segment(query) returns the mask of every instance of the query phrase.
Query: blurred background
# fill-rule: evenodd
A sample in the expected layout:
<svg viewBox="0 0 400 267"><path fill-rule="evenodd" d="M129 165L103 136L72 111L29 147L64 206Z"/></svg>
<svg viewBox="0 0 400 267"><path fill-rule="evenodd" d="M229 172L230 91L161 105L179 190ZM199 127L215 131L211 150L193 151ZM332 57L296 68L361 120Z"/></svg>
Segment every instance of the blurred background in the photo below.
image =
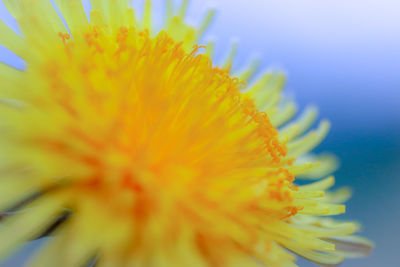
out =
<svg viewBox="0 0 400 267"><path fill-rule="evenodd" d="M216 48L217 58L222 58L232 39L237 37L240 41L239 51L235 66L242 66L252 56L261 55L263 60L262 67L267 68L283 69L287 74L286 94L294 96L299 104L300 110L310 103L319 106L320 118L328 118L332 123L332 129L326 140L318 147L317 152L328 151L335 153L341 159L341 168L336 172L337 186L350 185L354 190L354 195L348 205L346 218L361 221L364 227L362 234L375 242L376 246L370 258L358 260L347 260L340 266L347 267L374 267L378 266L393 267L399 266L400 258L398 243L400 232L397 228L400 221L400 36L400 1L394 0L216 0L212 3L219 9L218 15L209 33L217 42ZM190 19L195 23L204 15L207 7L204 0L192 0L189 12ZM21 254L0 266L20 266L37 244L33 243L28 245ZM0 46L0 61L6 61L18 66L23 64ZM0 3L0 15L2 19L10 19L5 13L4 6ZM314 266L306 261L299 260L299 266Z"/></svg>
<svg viewBox="0 0 400 267"><path fill-rule="evenodd" d="M328 118L332 123L332 128L328 136L322 144L318 146L317 151L330 151L336 154L341 162L341 167L335 174L338 186L348 185L353 188L354 194L347 206L347 214L343 217L360 221L364 225L362 234L373 240L376 246L370 258L345 261L341 266L346 267L374 267L378 266L393 267L400 266L400 255L398 247L400 232L397 228L400 221L400 39L400 0L271 0L220 0L215 2L220 12L209 34L217 37L217 53L223 56L232 36L239 38L239 49L237 66L243 65L254 53L262 56L264 67L283 69L287 74L286 93L295 97L301 109L310 103L319 106L320 118ZM199 13L203 8L203 1L194 1L190 14ZM314 266L304 261L299 261L299 266Z"/></svg>

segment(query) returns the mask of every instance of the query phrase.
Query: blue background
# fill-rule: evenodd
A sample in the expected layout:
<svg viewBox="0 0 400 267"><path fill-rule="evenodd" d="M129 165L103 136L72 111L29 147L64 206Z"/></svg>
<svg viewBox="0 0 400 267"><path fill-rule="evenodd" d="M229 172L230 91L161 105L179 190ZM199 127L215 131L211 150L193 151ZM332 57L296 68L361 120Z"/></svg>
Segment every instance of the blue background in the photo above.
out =
<svg viewBox="0 0 400 267"><path fill-rule="evenodd" d="M400 218L400 69L400 2L395 0L257 0L237 1L221 0L216 1L221 12L210 33L217 36L219 50L221 54L232 36L237 36L240 41L239 63L245 63L248 56L255 52L262 55L263 66L284 69L288 75L286 92L294 95L301 107L311 103L319 106L321 118L328 118L332 123L332 129L326 139L316 150L333 152L341 159L341 167L336 173L337 185L350 185L354 190L354 195L348 204L346 218L359 220L364 225L363 234L373 240L376 245L370 258L346 261L340 266L369 267L383 266L388 267L400 266L399 242L400 236L399 224ZM313 266L309 262L299 261L300 266ZM201 9L202 3L198 1L193 10Z"/></svg>
<svg viewBox="0 0 400 267"><path fill-rule="evenodd" d="M261 55L264 68L284 69L288 76L286 91L287 95L294 95L301 109L310 103L320 106L320 118L328 118L332 123L332 130L326 139L316 150L333 152L341 159L341 167L336 173L337 185L350 185L354 190L354 196L348 204L346 218L359 220L364 225L363 234L373 240L377 244L370 258L358 260L349 260L343 263L344 267L356 266L372 267L379 266L396 267L400 265L400 256L398 252L400 211L400 118L400 0L257 0L219 0L214 2L219 11L217 19L208 33L216 39L217 60L223 56L233 37L239 38L240 42L239 54L235 66L244 65L250 57L256 54ZM190 7L189 16L193 23L197 22L205 12L207 6L203 0L194 0ZM0 46L0 61L7 62L20 67L22 62ZM23 253L2 266L18 266L36 244L29 244ZM5 12L4 6L0 3L0 17L12 26L16 26ZM307 262L299 260L300 266L313 266Z"/></svg>

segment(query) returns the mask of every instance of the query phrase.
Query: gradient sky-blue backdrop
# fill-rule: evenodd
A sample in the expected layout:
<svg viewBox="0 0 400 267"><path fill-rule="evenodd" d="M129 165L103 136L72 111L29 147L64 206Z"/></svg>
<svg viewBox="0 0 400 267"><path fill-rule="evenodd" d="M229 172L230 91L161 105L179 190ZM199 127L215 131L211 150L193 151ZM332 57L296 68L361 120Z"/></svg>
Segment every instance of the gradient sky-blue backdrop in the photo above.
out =
<svg viewBox="0 0 400 267"><path fill-rule="evenodd" d="M337 154L341 160L341 168L336 174L338 185L349 185L354 188L355 194L348 206L347 218L356 219L365 225L363 234L375 241L376 247L369 259L347 261L341 266L348 267L374 267L378 266L393 267L399 266L400 258L398 251L400 208L400 72L400 1L395 0L217 0L212 2L219 8L218 16L209 33L217 42L217 57L222 57L232 38L236 37L241 41L236 66L244 64L249 57L256 54L262 55L264 68L272 67L285 70L288 75L286 93L294 96L302 108L310 102L319 106L321 117L328 118L332 123L333 127L326 140L319 146L318 151L331 151ZM188 13L191 19L195 24L205 12L207 6L203 0L193 0ZM10 62L16 66L21 66L21 62L0 46L0 61ZM0 17L13 25L2 4L0 4ZM16 266L24 257L2 266ZM312 266L304 261L299 261L300 266Z"/></svg>
<svg viewBox="0 0 400 267"><path fill-rule="evenodd" d="M327 117L332 123L332 129L326 140L318 147L317 151L331 151L337 154L341 160L341 169L335 173L338 185L351 185L355 193L348 206L347 218L356 219L362 222L364 226L363 234L375 241L376 247L369 259L345 261L342 266L346 267L374 267L378 266L393 267L400 266L400 256L398 250L400 211L400 18L400 2L395 0L251 0L244 1L233 0L220 0L215 2L221 11L210 33L215 36L219 42L217 48L222 55L232 35L240 39L239 66L253 53L262 54L264 66L284 69L288 73L287 92L294 95L302 108L309 103L314 103L319 106L321 117ZM201 13L204 5L202 1L194 1L192 13ZM312 265L300 260L300 267Z"/></svg>

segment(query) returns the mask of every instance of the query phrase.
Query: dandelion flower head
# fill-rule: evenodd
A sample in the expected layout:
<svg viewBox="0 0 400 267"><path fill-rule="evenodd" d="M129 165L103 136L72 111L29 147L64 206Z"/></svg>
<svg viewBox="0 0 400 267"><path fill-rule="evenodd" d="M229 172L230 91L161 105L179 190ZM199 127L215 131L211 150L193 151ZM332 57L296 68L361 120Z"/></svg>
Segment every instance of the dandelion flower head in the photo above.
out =
<svg viewBox="0 0 400 267"><path fill-rule="evenodd" d="M240 72L232 72L235 45L226 61L220 64L213 63L212 44L201 45L201 38L214 15L214 10L209 11L198 28L189 25L184 21L188 0L177 8L167 0L165 20L161 31L153 26L151 1L146 1L142 16L124 0L91 0L91 10L88 17L80 0L2 0L19 25L22 34L17 34L0 20L0 43L24 60L26 64L25 70L18 70L6 64L0 64L0 124L1 130L0 175L0 206L5 218L0 229L0 257L7 257L23 243L46 234L52 236L27 264L31 266L81 266L95 259L98 266L295 266L297 255L322 265L336 265L345 258L363 255L371 247L369 242L353 235L359 228L358 223L334 220L329 216L344 213L349 191L326 192L335 182L330 174L335 168L335 159L328 155L314 155L309 152L322 141L330 127L328 121L322 121L316 130L308 131L316 117L316 108L307 108L295 121L290 121L297 111L295 103L282 97L284 75L269 71L258 78L253 77L258 68L256 61ZM299 186L297 182L301 178L314 180Z"/></svg>

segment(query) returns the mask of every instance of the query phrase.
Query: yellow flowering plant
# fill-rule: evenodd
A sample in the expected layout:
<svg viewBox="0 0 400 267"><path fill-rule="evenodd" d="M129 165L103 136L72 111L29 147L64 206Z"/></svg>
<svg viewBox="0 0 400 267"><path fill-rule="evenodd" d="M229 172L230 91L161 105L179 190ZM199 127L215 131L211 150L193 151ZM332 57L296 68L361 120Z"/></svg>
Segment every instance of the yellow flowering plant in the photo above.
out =
<svg viewBox="0 0 400 267"><path fill-rule="evenodd" d="M367 254L372 243L353 234L361 228L357 223L333 220L330 216L344 213L349 190L327 191L335 182L330 174L336 167L334 156L311 154L311 150L323 140L329 129L329 123L323 120L316 130L307 131L316 119L317 111L309 107L298 119L291 121L296 112L296 104L281 97L285 78L281 73L267 72L257 79L252 79L258 68L255 62L236 75L231 74L235 47L226 61L220 65L213 63L213 44L200 45L201 38L214 16L214 10L209 11L199 27L187 25L185 18L187 0L176 11L172 1L166 0L165 23L160 31L153 26L151 1L147 0L141 20L126 0L92 0L89 20L80 0L54 0L55 7L48 0L3 0L8 10L18 22L22 35L17 34L0 20L0 43L24 60L27 66L22 71L5 64L0 64L0 125L1 129L0 194L0 208L3 214L0 231L0 257L5 258L26 241L48 234L51 238L28 263L29 266L81 266L96 257L96 266L192 266L260 266L285 267L296 266L296 255L325 266L333 266L348 258ZM305 185L298 186L297 179L309 179ZM63 15L61 19L55 8Z"/></svg>

